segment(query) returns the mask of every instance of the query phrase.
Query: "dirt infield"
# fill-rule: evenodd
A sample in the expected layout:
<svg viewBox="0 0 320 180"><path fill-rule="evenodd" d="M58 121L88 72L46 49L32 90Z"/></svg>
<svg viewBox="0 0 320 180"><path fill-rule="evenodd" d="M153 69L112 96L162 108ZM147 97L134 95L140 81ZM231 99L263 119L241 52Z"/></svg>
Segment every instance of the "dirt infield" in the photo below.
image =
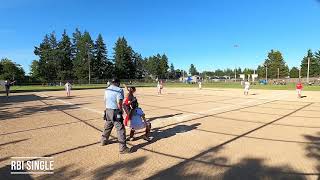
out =
<svg viewBox="0 0 320 180"><path fill-rule="evenodd" d="M139 88L136 95L140 105L145 112L153 127L152 133L153 141L147 142L140 138L128 143L134 152L128 155L119 155L115 129L112 135L111 143L106 146L100 146L100 137L104 122L102 118L104 89L72 91L72 97L66 98L64 91L11 94L13 95L8 99L0 95L0 179L20 178L53 179L187 179L320 179L320 92L304 92L305 98L301 99L296 98L296 91L251 90L250 96L244 96L242 90L234 89L204 89L172 88L164 89L164 95L157 96L155 88ZM54 157L54 174L38 175L10 175L10 165L11 157Z"/></svg>

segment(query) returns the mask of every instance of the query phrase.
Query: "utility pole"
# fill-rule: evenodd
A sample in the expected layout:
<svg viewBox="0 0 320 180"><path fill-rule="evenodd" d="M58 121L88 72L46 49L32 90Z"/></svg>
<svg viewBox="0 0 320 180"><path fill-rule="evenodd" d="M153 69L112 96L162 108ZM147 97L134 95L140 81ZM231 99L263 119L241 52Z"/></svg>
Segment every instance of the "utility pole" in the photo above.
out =
<svg viewBox="0 0 320 180"><path fill-rule="evenodd" d="M308 62L307 75L307 82L309 85L309 79L310 65L310 57L308 57Z"/></svg>
<svg viewBox="0 0 320 180"><path fill-rule="evenodd" d="M184 72L184 70L182 70L183 76L183 83L185 81Z"/></svg>
<svg viewBox="0 0 320 180"><path fill-rule="evenodd" d="M236 83L237 71L236 66L235 68L235 81Z"/></svg>
<svg viewBox="0 0 320 180"><path fill-rule="evenodd" d="M301 80L301 66L299 69L299 83Z"/></svg>
<svg viewBox="0 0 320 180"><path fill-rule="evenodd" d="M266 82L267 80L267 76L268 68L266 64L265 68L266 66Z"/></svg>
<svg viewBox="0 0 320 180"><path fill-rule="evenodd" d="M279 79L279 68L277 69L278 71L278 81Z"/></svg>
<svg viewBox="0 0 320 180"><path fill-rule="evenodd" d="M89 70L88 79L90 85L91 83L91 65L90 50L90 46L87 42L86 44L87 48L87 53L89 66Z"/></svg>

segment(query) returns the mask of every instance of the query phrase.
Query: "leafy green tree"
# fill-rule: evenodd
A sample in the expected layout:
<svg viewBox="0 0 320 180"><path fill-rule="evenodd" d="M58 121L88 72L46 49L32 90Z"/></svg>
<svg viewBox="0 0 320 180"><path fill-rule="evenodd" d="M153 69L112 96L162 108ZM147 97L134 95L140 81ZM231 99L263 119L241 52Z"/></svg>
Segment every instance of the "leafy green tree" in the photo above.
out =
<svg viewBox="0 0 320 180"><path fill-rule="evenodd" d="M175 71L175 78L173 79L180 79L178 78L183 77L183 70L177 69Z"/></svg>
<svg viewBox="0 0 320 180"><path fill-rule="evenodd" d="M3 66L4 65L0 64L0 75L3 74Z"/></svg>
<svg viewBox="0 0 320 180"><path fill-rule="evenodd" d="M40 73L39 62L40 61L34 60L33 60L30 66L30 73L31 79L37 80L44 81L44 80Z"/></svg>
<svg viewBox="0 0 320 180"><path fill-rule="evenodd" d="M146 62L146 69L148 74L158 78L163 79L167 77L168 69L169 68L168 63L168 59L166 55L164 53L162 56L159 54L155 55L157 56L152 56L147 59Z"/></svg>
<svg viewBox="0 0 320 180"><path fill-rule="evenodd" d="M62 35L62 39L61 40L58 44L58 52L59 54L57 75L58 79L63 81L64 80L72 79L73 77L73 71L72 52L72 44L70 39L65 30Z"/></svg>
<svg viewBox="0 0 320 180"><path fill-rule="evenodd" d="M203 74L207 77L213 78L215 75L214 71L203 71Z"/></svg>
<svg viewBox="0 0 320 180"><path fill-rule="evenodd" d="M253 74L254 72L254 70L249 68L246 68L243 70L243 74L247 75L246 76L250 74Z"/></svg>
<svg viewBox="0 0 320 180"><path fill-rule="evenodd" d="M265 66L261 65L260 65L257 67L257 71L258 77L263 78L265 77L265 72L266 74L265 69L266 71Z"/></svg>
<svg viewBox="0 0 320 180"><path fill-rule="evenodd" d="M215 69L214 75L217 76L222 77L220 76L225 76L225 74L223 70L219 69L217 69L216 71Z"/></svg>
<svg viewBox="0 0 320 180"><path fill-rule="evenodd" d="M292 67L290 71L290 78L299 78L299 69L296 67Z"/></svg>
<svg viewBox="0 0 320 180"><path fill-rule="evenodd" d="M131 79L135 77L135 68L132 56L133 56L133 51L131 47L128 44L125 38L124 37L120 37L115 44L114 51L115 72L115 74L118 78L127 79Z"/></svg>
<svg viewBox="0 0 320 180"><path fill-rule="evenodd" d="M1 73L0 74L0 79L9 80L15 80L22 81L25 77L25 73L21 65L14 63L13 61L6 58L4 58L0 60Z"/></svg>
<svg viewBox="0 0 320 180"><path fill-rule="evenodd" d="M310 77L314 77L319 76L320 72L319 56L318 55L319 52L314 55L312 51L310 50L308 50L307 55L302 59L301 64L301 76L306 77L307 77L308 67L308 58L310 58L310 64L309 75Z"/></svg>
<svg viewBox="0 0 320 180"><path fill-rule="evenodd" d="M234 70L228 68L224 70L224 74L227 76L232 77L234 77Z"/></svg>
<svg viewBox="0 0 320 180"><path fill-rule="evenodd" d="M191 76L196 75L198 75L199 74L195 66L193 65L195 64L191 64L189 70L189 72Z"/></svg>

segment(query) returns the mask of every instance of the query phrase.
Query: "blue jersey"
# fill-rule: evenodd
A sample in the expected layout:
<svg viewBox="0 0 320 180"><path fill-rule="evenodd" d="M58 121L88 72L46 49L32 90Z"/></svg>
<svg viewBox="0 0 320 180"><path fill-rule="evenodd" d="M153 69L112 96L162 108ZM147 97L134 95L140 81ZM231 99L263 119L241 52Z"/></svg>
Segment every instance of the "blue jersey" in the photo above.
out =
<svg viewBox="0 0 320 180"><path fill-rule="evenodd" d="M118 106L119 101L124 99L124 93L123 89L114 85L111 85L107 88L106 88L104 96L105 108L108 109L119 109Z"/></svg>

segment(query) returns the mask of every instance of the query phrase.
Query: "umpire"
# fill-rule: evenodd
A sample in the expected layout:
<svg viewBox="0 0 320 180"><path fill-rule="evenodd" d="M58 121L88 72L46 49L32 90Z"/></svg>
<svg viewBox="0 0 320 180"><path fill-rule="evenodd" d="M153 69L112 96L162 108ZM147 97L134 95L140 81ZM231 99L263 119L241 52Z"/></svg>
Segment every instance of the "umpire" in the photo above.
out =
<svg viewBox="0 0 320 180"><path fill-rule="evenodd" d="M120 80L116 78L115 77L112 81L111 85L105 90L104 100L105 104L105 120L106 120L103 133L102 134L101 144L104 145L108 144L108 140L112 130L114 126L115 126L117 130L118 140L120 148L120 154L130 153L130 148L127 147L126 143L126 139L125 128L123 122L122 109L122 105L124 97L124 94L123 89L120 88Z"/></svg>

